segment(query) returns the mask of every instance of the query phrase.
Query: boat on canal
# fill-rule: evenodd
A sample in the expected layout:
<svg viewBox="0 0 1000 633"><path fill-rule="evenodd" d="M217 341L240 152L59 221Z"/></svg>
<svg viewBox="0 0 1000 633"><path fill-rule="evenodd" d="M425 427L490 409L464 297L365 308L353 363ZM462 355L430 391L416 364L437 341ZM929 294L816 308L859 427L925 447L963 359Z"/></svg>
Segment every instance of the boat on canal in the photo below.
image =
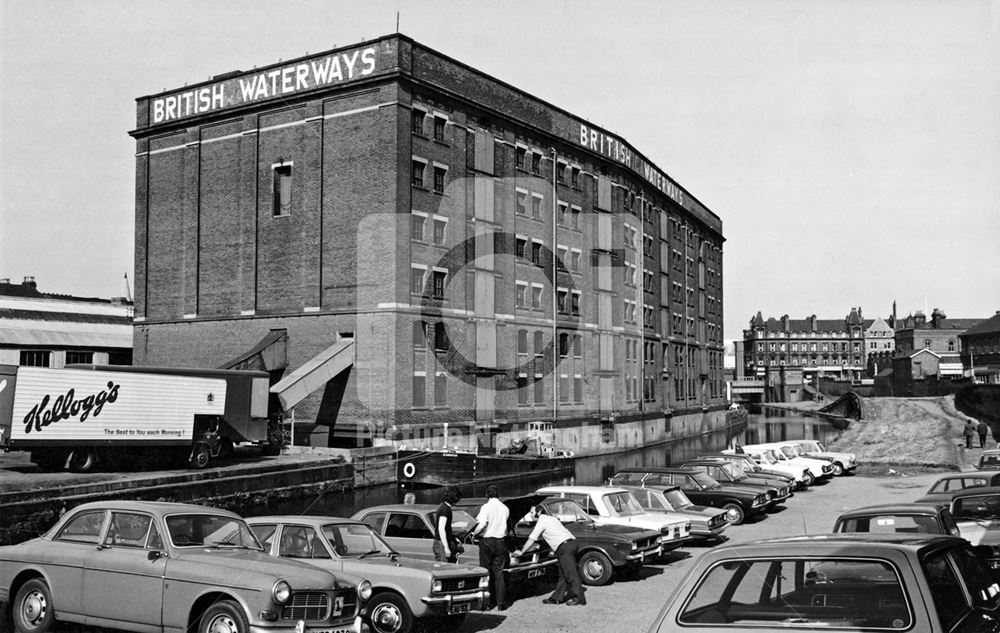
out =
<svg viewBox="0 0 1000 633"><path fill-rule="evenodd" d="M398 450L397 455L397 480L403 487L460 485L502 480L517 477L539 475L572 475L575 467L575 456L570 452L550 449L541 453L529 451L532 445L529 441L521 441L498 453L489 453L455 450Z"/></svg>

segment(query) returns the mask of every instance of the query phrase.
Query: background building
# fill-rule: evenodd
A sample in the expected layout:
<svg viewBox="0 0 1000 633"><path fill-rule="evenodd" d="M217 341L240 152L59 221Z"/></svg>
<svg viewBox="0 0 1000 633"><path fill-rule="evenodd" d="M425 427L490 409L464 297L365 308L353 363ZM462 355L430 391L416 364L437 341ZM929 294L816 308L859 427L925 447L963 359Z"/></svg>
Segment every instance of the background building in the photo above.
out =
<svg viewBox="0 0 1000 633"><path fill-rule="evenodd" d="M136 139L136 361L142 365L259 367L271 371L285 414L294 413L301 441L324 446L385 436L415 438L444 428L501 431L540 420L565 428L635 422L637 443L649 432L660 436L673 417L720 409L724 404L722 318L722 223L716 215L622 139L580 118L397 34L380 39L138 99Z"/></svg>
<svg viewBox="0 0 1000 633"><path fill-rule="evenodd" d="M985 384L1000 384L1000 310L994 316L975 325L959 335L961 345L963 367L966 367L965 374L973 378L976 383Z"/></svg>
<svg viewBox="0 0 1000 633"><path fill-rule="evenodd" d="M49 367L60 367L75 363L116 364L127 365L132 363L132 302L126 297L108 299L90 298L39 292L34 277L28 276L19 284L12 284L8 278L0 278L0 364Z"/></svg>
<svg viewBox="0 0 1000 633"><path fill-rule="evenodd" d="M893 359L893 391L895 396L915 396L926 395L919 383L928 379L939 380L954 380L962 377L961 340L958 336L984 319L948 319L944 313L935 307L929 321L923 312L919 311L898 321L895 330L895 341L896 353Z"/></svg>

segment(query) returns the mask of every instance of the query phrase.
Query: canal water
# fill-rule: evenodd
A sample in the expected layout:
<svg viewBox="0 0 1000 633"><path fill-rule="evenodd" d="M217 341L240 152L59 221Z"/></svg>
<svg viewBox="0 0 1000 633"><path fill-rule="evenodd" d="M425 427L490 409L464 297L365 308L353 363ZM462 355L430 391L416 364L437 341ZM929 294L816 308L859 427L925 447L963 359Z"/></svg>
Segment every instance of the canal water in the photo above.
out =
<svg viewBox="0 0 1000 633"><path fill-rule="evenodd" d="M786 416L776 411L769 411L767 416L751 413L746 427L740 427L652 447L614 454L590 456L576 459L575 474L567 477L536 476L498 482L502 496L514 496L528 494L543 486L576 484L585 485L600 484L606 481L620 469L641 466L670 466L706 453L719 451L735 444L750 444L799 439L814 439L827 443L836 438L840 431L821 419L790 415ZM413 492L418 503L439 503L442 490L434 488L407 490L395 485L385 485L340 492L330 491L320 495L273 502L246 511L245 515L284 514L338 516L350 516L359 509L381 504L402 502L406 492ZM461 486L465 497L485 497L485 484Z"/></svg>

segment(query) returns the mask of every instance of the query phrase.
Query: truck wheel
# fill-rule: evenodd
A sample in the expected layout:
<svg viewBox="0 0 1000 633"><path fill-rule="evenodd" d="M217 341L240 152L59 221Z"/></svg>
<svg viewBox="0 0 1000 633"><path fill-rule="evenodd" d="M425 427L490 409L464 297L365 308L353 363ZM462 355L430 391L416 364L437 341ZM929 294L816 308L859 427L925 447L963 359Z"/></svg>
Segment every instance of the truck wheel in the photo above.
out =
<svg viewBox="0 0 1000 633"><path fill-rule="evenodd" d="M613 567L610 561L606 555L600 552L594 551L588 551L581 554L578 563L578 569L583 584L591 586L602 586L608 584L612 576Z"/></svg>
<svg viewBox="0 0 1000 633"><path fill-rule="evenodd" d="M50 588L43 580L36 578L27 581L19 590L13 604L12 613L15 630L19 633L45 633L53 629L55 620Z"/></svg>
<svg viewBox="0 0 1000 633"><path fill-rule="evenodd" d="M208 465L211 460L211 449L205 442L198 442L193 448L190 460L193 468L198 469L203 469L208 466Z"/></svg>
<svg viewBox="0 0 1000 633"><path fill-rule="evenodd" d="M98 458L95 450L91 448L79 449L74 450L70 453L68 465L70 471L76 473L84 473L91 472L97 464Z"/></svg>
<svg viewBox="0 0 1000 633"><path fill-rule="evenodd" d="M367 606L371 628L374 633L409 633L413 624L413 617L405 600L399 595L387 592L380 592L370 599Z"/></svg>
<svg viewBox="0 0 1000 633"><path fill-rule="evenodd" d="M726 516L731 525L738 525L742 524L745 518L745 515L744 511L740 505L734 502L729 502L722 507L726 512Z"/></svg>
<svg viewBox="0 0 1000 633"><path fill-rule="evenodd" d="M199 633L249 633L249 625L246 617L239 604L231 600L222 600L207 608L200 620Z"/></svg>

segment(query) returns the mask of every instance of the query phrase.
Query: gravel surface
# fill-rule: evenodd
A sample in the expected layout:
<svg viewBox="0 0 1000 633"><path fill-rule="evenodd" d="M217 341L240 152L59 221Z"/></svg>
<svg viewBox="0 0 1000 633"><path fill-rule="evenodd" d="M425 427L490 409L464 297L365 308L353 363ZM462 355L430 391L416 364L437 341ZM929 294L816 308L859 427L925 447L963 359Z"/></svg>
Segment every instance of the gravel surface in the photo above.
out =
<svg viewBox="0 0 1000 633"><path fill-rule="evenodd" d="M674 553L670 562L644 566L639 578L633 581L617 580L607 586L587 589L587 606L546 605L541 603L551 585L543 585L520 597L506 612L471 613L460 631L466 633L485 631L506 632L538 631L555 632L642 632L648 630L671 592L704 548L690 547ZM730 527L727 531L731 544L775 537L829 532L838 514L847 509L882 503L910 502L921 496L941 473L925 473L912 475L866 476L841 477L796 494L786 503L786 507L745 525Z"/></svg>

